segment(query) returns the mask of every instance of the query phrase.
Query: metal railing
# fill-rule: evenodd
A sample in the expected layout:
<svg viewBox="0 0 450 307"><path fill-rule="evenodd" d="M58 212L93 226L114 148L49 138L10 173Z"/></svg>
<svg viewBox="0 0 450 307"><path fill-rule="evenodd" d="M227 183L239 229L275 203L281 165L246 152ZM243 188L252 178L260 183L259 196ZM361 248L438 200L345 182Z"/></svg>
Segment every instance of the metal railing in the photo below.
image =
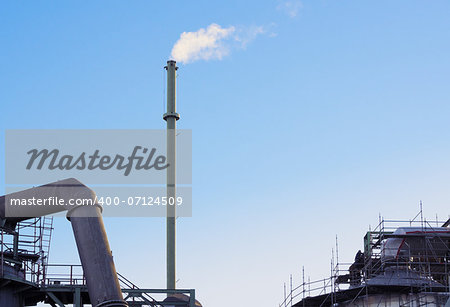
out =
<svg viewBox="0 0 450 307"><path fill-rule="evenodd" d="M430 291L438 282L444 286L444 292L450 293L450 241L447 237L441 238L435 230L448 222L435 220L430 222L423 218L422 210L411 220L385 220L380 217L379 223L373 230L369 230L365 237L364 263L351 270L360 272L355 276L351 276L350 267L353 263L340 263L333 257L330 277L318 280L305 282L304 276L301 284L293 288L292 275L289 290L284 283L284 298L278 307L289 307L306 298L323 296L323 305L326 301L329 307L336 303L336 293L350 288L350 284L363 287L361 291L367 288L369 280L384 273L387 268L408 274L424 281L421 291ZM383 257L384 253L394 252L384 244L388 238L402 237L402 234L394 234L395 230L402 227L414 227L420 229L423 233L422 238L420 231L412 236L421 237L423 248L417 250L417 245L414 250L408 246L408 241L404 239L402 243L406 254L394 259ZM341 282L346 279L349 282Z"/></svg>
<svg viewBox="0 0 450 307"><path fill-rule="evenodd" d="M23 221L18 223L14 231L7 229L0 228L0 276L2 277L14 275L14 277L25 279L26 281L37 284L42 283L42 279L45 274L45 265L48 259L49 245L52 228L52 217L47 217L43 218L35 218ZM13 267L17 268L14 270L10 269Z"/></svg>
<svg viewBox="0 0 450 307"><path fill-rule="evenodd" d="M170 293L189 294L189 306L195 307L195 290L191 289L179 289L175 290L159 289L141 289L135 284L121 274L117 273L121 289L125 296L124 298L126 301L135 305L139 303L140 306L152 306L150 307L164 306L162 300ZM44 279L45 283L40 286L53 288L56 287L63 287L70 288L76 286L86 286L86 280L83 273L83 267L79 264L49 264L46 269L47 273ZM157 300L151 294L159 295L162 297ZM170 305L176 305L176 303L174 304L170 303Z"/></svg>
<svg viewBox="0 0 450 307"><path fill-rule="evenodd" d="M290 289L284 288L284 297L283 301L279 305L279 307L292 307L297 300L315 296L328 295L332 296L335 292L338 285L336 282L337 278L345 273L348 273L348 269L352 263L338 263L333 269L333 273L330 277L322 279L311 281L304 281L296 287L292 287L292 282ZM343 290L349 287L345 285L338 290ZM326 296L325 300L329 298Z"/></svg>
<svg viewBox="0 0 450 307"><path fill-rule="evenodd" d="M86 285L86 280L83 271L82 266L78 264L77 265L69 264L48 264L46 267L46 274L44 278L44 286L52 286L56 285L67 286L82 285Z"/></svg>

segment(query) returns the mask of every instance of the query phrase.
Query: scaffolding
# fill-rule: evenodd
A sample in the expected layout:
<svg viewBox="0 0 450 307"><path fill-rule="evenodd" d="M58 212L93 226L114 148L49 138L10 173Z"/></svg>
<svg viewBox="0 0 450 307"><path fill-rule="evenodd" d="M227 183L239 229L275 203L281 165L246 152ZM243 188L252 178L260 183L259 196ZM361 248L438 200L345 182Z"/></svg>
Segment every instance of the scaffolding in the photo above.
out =
<svg viewBox="0 0 450 307"><path fill-rule="evenodd" d="M0 250L1 261L0 266L0 277L3 278L6 276L14 276L35 284L40 284L44 282L46 273L46 268L48 263L48 259L53 228L53 217L39 217L17 223L17 225L14 230L6 228L0 227L0 237L1 235Z"/></svg>
<svg viewBox="0 0 450 307"><path fill-rule="evenodd" d="M449 280L450 268L450 219L446 221L428 221L423 218L422 205L419 212L412 220L389 220L379 217L379 223L373 230L369 230L364 236L364 249L356 254L354 262L348 263L339 263L337 240L335 249L333 249L329 278L313 281L305 280L304 269L302 283L293 287L291 275L288 289L284 284L284 298L278 307L326 306L444 306L450 296L450 284Z"/></svg>
<svg viewBox="0 0 450 307"><path fill-rule="evenodd" d="M15 291L24 292L24 306L34 306L39 302L43 302L55 307L63 307L70 304L76 307L80 307L90 303L86 279L81 264L49 264L49 256L51 240L53 229L53 217L44 216L23 221L13 224L8 224L0 218L0 288L15 285ZM196 306L195 289L178 289L174 290L162 289L141 289L128 279L117 272L120 286L125 296L124 299L130 307L141 307L148 306L152 307L169 306ZM171 295L188 297L189 302L164 302L170 292Z"/></svg>

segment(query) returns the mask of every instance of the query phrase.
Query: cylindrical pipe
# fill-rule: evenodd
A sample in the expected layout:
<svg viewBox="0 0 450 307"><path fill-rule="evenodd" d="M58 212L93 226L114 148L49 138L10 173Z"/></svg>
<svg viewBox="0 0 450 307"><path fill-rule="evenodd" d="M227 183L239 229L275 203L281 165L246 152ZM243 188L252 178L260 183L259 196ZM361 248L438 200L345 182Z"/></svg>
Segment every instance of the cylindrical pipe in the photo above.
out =
<svg viewBox="0 0 450 307"><path fill-rule="evenodd" d="M65 211L78 205L73 202L76 200L90 200L94 201L95 197L95 193L90 189L79 181L73 178L63 180L32 188L8 194L4 196L0 197L0 217L5 219L6 228L13 230L18 222L35 217L39 217Z"/></svg>
<svg viewBox="0 0 450 307"><path fill-rule="evenodd" d="M69 211L67 216L71 223L88 288L89 295L92 306L100 307L120 307L127 306L123 299L111 252L102 218L100 206L80 206Z"/></svg>
<svg viewBox="0 0 450 307"><path fill-rule="evenodd" d="M16 226L17 222L33 217L38 217L63 211L69 210L67 216L71 222L87 285L92 306L99 307L123 307L128 305L123 298L109 245L103 223L100 207L96 202L96 195L92 190L74 178L70 178L65 180L10 194L0 198L0 218L4 219L6 230L13 231ZM46 205L44 204L34 206L26 205L20 205L14 200L21 200L26 204L30 202L47 201ZM92 205L82 205L70 204L71 200L80 200ZM57 200L61 200L61 206Z"/></svg>
<svg viewBox="0 0 450 307"><path fill-rule="evenodd" d="M176 110L176 70L178 69L175 61L170 60L165 67L167 71L167 113L163 114L163 118L167 123L167 159L169 166L167 169L167 197L168 201L176 198L176 122L180 117ZM176 211L175 206L171 206L167 205L167 210L166 233L167 237L166 250L167 289L176 289Z"/></svg>

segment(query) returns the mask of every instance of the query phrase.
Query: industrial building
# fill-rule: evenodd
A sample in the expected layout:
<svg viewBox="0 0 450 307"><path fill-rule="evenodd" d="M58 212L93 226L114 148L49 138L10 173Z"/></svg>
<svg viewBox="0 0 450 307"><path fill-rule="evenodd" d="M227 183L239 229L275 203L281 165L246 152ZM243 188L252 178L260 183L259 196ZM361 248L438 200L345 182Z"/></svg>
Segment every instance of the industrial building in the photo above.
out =
<svg viewBox="0 0 450 307"><path fill-rule="evenodd" d="M69 305L80 307L88 304L95 307L130 307L155 306L173 307L177 306L192 307L201 305L195 298L195 289L176 289L176 217L175 206L167 206L167 264L167 289L141 289L132 282L116 271L102 216L102 207L98 204L95 192L76 179L70 178L2 196L0 200L0 307L13 307L36 306L40 301L55 307L63 307ZM167 61L167 111L162 117L167 123L167 160L173 166L167 169L167 199L175 198L176 192L176 122L180 117L176 110L176 61ZM53 214L66 211L66 216L71 225L82 265L68 264L52 264L48 262L53 225ZM44 206L15 206L8 199L21 199L26 203L30 200L63 200L67 204L69 199L90 200L93 205L77 205L73 207L48 205Z"/></svg>
<svg viewBox="0 0 450 307"><path fill-rule="evenodd" d="M82 265L70 264L52 264L48 262L53 226L53 218L46 215L68 210L63 206L54 206L46 208L28 206L24 208L7 206L8 199L13 196L23 199L57 197L63 199L71 197L95 197L95 193L76 179L72 178L18 192L0 197L0 307L14 307L35 306L40 302L46 303L54 307L63 307L69 304L78 307L88 304L98 307L184 306L188 307L201 306L195 299L195 289L140 289L132 282L116 271L104 226L100 206L77 206L67 211L67 218L71 224Z"/></svg>
<svg viewBox="0 0 450 307"><path fill-rule="evenodd" d="M333 254L333 259L331 263L331 275L327 278L315 281L311 281L303 276L303 282L297 286L292 285L292 278L289 286L284 288L284 298L279 307L357 306L372 307L370 306L389 307L450 306L450 285L449 281L450 267L450 219L446 221L428 221L423 218L422 208L413 220L386 220L380 217L379 223L375 229L367 231L362 237L363 248L357 252L354 261L350 263L339 263L337 244Z"/></svg>

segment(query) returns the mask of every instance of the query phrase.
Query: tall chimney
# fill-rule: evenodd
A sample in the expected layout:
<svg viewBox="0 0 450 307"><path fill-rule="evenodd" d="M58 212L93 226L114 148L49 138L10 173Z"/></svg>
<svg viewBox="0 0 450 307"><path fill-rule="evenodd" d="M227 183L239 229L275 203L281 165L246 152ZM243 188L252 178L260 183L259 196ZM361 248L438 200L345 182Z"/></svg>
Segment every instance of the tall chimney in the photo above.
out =
<svg viewBox="0 0 450 307"><path fill-rule="evenodd" d="M170 166L167 169L167 198L169 204L171 199L176 199L176 122L180 117L178 113L176 113L176 71L178 68L176 65L176 61L169 60L165 68L167 71L167 112L163 115L163 119L167 122L167 161ZM166 224L167 242L166 250L167 280L167 289L176 289L176 210L175 206L167 205L167 220Z"/></svg>

